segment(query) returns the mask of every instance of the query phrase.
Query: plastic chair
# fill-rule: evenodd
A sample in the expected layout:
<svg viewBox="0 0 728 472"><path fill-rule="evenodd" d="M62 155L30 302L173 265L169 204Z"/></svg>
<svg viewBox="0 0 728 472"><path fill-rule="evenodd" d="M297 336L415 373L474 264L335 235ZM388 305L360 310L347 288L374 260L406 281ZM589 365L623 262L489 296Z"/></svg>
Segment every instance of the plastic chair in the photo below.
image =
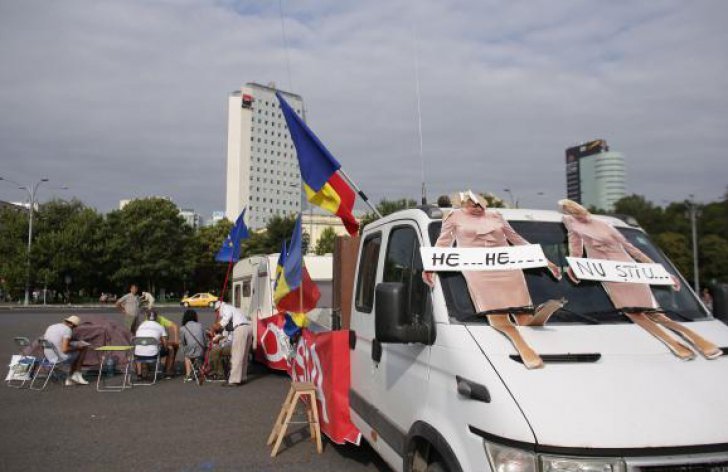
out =
<svg viewBox="0 0 728 472"><path fill-rule="evenodd" d="M205 382L208 381L206 377L202 377L202 381L200 381L201 377L200 369L202 368L204 361L204 357L199 357L195 358L189 358L191 363L192 370L192 374L196 384L200 386Z"/></svg>
<svg viewBox="0 0 728 472"><path fill-rule="evenodd" d="M40 337L39 342L43 350L43 356L38 363L32 380L30 386L30 390L44 390L55 371L57 365L70 365L69 359L63 360L55 345L49 341ZM39 376L40 372L45 369L47 372L42 387L34 387L35 383ZM46 354L46 350L51 350L55 356L55 360L50 360Z"/></svg>
<svg viewBox="0 0 728 472"><path fill-rule="evenodd" d="M154 365L154 369L153 380L150 382L138 382L138 378L136 382L131 382L131 386L150 386L156 384L160 361L160 348L159 341L152 337L134 337L132 340L132 345L136 348L132 351L133 355L132 359L135 366L138 364L147 365ZM147 359L141 359L137 358L136 349L137 346L155 346L157 353L155 357Z"/></svg>
<svg viewBox="0 0 728 472"><path fill-rule="evenodd" d="M14 341L18 347L18 354L20 358L18 362L15 366L10 367L10 369L14 370L13 374L18 374L22 375L22 379L15 379L13 375L9 372L6 382L7 386L15 388L23 388L26 382L30 381L30 375L32 372L33 365L35 364L35 357L25 355L24 350L30 346L30 340L26 337L15 337Z"/></svg>

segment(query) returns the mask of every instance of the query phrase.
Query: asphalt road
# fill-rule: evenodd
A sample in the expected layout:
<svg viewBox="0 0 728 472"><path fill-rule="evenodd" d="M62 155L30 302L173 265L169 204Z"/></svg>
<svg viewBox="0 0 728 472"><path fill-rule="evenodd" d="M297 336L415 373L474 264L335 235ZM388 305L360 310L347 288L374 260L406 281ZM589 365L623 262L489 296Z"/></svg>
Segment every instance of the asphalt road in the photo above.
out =
<svg viewBox="0 0 728 472"><path fill-rule="evenodd" d="M139 387L119 393L98 393L93 385L66 387L54 382L43 392L0 387L0 471L27 470L186 471L241 470L260 471L276 470L295 471L385 471L390 470L368 446L337 446L325 440L323 454L318 455L309 437L306 425L297 425L276 458L271 459L266 440L288 388L288 376L270 372L259 365L252 364L247 385L237 388L222 388L214 382L200 387L191 383L184 384L182 377L162 381L151 387ZM65 309L32 309L0 310L0 357L7 361L15 351L13 336L26 336L32 339L42 334L47 326L73 313L107 314L121 320L121 315L111 309L97 308ZM214 316L210 309L198 310L202 323L209 326ZM181 309L165 308L164 314L179 323Z"/></svg>

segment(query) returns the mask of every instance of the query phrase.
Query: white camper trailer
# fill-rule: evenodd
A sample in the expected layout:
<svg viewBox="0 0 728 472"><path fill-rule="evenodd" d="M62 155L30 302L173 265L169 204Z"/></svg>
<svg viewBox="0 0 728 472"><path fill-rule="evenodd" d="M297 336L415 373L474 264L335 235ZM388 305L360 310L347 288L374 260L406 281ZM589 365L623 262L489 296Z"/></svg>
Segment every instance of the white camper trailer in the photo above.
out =
<svg viewBox="0 0 728 472"><path fill-rule="evenodd" d="M273 315L277 312L274 305L273 296L277 264L279 253L267 255L253 256L241 260L234 265L231 286L232 291L231 298L233 304L247 314L254 321L260 318L266 318ZM304 256L305 265L312 279L318 286L321 296L316 309L308 314L310 320L315 324L314 329L318 328L331 329L333 256L329 255L319 256Z"/></svg>

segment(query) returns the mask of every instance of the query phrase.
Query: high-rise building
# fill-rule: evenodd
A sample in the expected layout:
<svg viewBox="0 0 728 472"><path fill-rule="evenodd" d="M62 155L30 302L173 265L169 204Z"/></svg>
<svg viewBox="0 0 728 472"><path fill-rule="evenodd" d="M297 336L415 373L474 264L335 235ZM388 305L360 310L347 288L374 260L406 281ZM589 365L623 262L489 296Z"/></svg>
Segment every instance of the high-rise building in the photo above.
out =
<svg viewBox="0 0 728 472"><path fill-rule="evenodd" d="M586 207L593 207L611 212L614 208L614 203L626 195L626 174L623 155L615 151L610 151L606 141L599 139L566 149L566 170L567 192L568 198L580 203Z"/></svg>
<svg viewBox="0 0 728 472"><path fill-rule="evenodd" d="M191 227L196 230L203 226L203 219L200 214L196 213L194 209L180 209L179 214L185 221Z"/></svg>
<svg viewBox="0 0 728 472"><path fill-rule="evenodd" d="M272 84L266 86L255 83L248 83L239 90L231 93L228 98L228 129L226 207L225 214L229 220L234 221L243 208L247 205L246 222L251 229L263 228L273 215L283 216L299 211L301 207L301 184L296 152L290 136L275 93L280 92L296 112L303 117L303 100L299 95L279 90Z"/></svg>

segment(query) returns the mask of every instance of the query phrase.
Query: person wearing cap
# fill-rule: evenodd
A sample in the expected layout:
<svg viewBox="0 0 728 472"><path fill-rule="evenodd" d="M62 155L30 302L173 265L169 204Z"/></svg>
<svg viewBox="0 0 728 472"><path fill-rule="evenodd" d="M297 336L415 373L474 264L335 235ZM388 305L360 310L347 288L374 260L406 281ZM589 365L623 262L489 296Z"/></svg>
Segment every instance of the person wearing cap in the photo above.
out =
<svg viewBox="0 0 728 472"><path fill-rule="evenodd" d="M247 381L247 375L248 353L252 340L252 331L250 321L240 310L231 305L220 301L216 301L214 306L219 315L219 318L212 327L212 332L217 332L230 325L230 330L233 334L233 340L231 350L231 368L228 381L221 386L230 387L242 385Z"/></svg>
<svg viewBox="0 0 728 472"><path fill-rule="evenodd" d="M44 333L43 338L55 346L58 355L51 349L45 349L44 354L48 360L58 362L68 362L71 364L70 373L64 384L68 386L76 384L85 385L89 384L82 376L80 369L86 352L87 344L75 343L71 341L73 331L81 322L80 317L73 315L64 319L63 322L54 324L48 327Z"/></svg>

